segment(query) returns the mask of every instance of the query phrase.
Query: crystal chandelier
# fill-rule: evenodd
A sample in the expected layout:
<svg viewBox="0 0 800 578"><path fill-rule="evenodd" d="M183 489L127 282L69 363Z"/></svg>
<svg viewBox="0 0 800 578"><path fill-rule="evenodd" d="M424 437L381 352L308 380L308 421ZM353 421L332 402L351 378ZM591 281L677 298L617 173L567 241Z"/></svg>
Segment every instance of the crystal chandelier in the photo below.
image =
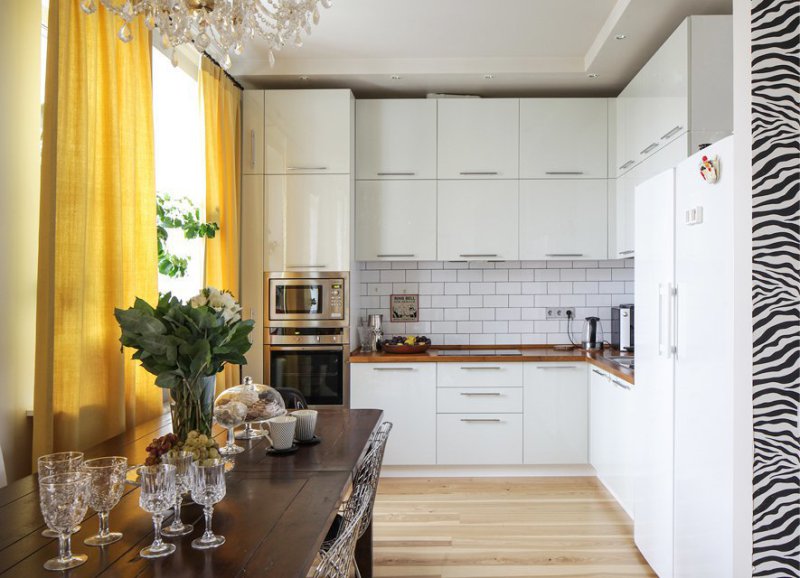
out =
<svg viewBox="0 0 800 578"><path fill-rule="evenodd" d="M105 8L122 19L123 23L117 34L121 41L128 42L132 39L130 21L143 14L148 30L158 29L164 48L173 49L173 64L176 60L174 47L191 42L200 53L208 51L214 54L226 70L231 64L231 54L240 55L245 40L261 36L267 41L269 65L274 66L276 52L289 42L302 47L302 34L311 34L312 24L317 24L320 16L319 5L329 8L332 0L99 0ZM80 0L82 10L89 15L97 10L96 0Z"/></svg>

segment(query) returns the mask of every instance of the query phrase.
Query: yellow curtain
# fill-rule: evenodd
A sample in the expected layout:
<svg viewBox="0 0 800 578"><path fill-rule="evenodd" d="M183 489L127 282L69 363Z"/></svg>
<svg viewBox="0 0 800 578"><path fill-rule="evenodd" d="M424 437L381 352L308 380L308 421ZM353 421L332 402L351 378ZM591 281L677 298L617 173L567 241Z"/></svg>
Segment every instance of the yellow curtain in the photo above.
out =
<svg viewBox="0 0 800 578"><path fill-rule="evenodd" d="M122 22L101 8L91 17L81 12L78 0L50 0L41 186L39 280L37 299L37 341L34 407L34 457L52 451L86 448L162 413L162 394L151 377L120 351L120 332L113 315L114 307L130 307L136 295L152 302L157 298L157 266L150 35L140 18L131 23L133 40L125 45L116 37Z"/></svg>
<svg viewBox="0 0 800 578"><path fill-rule="evenodd" d="M239 283L240 209L240 183L239 179L241 130L241 91L218 65L203 56L200 70L199 89L204 116L206 173L206 204L207 220L217 222L220 228L216 238L207 240L205 254L205 285L231 291L236 299L240 299ZM225 370L217 376L217 391L240 383L240 367L227 365Z"/></svg>

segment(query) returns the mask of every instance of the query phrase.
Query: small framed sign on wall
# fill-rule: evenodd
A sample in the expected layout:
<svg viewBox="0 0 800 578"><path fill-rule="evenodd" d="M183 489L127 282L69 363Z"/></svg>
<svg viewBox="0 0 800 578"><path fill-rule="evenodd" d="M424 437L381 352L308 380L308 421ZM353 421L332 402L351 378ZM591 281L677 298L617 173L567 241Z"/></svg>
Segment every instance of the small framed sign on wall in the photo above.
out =
<svg viewBox="0 0 800 578"><path fill-rule="evenodd" d="M418 294L411 295L407 294L397 295L390 295L390 322L415 322L419 320Z"/></svg>

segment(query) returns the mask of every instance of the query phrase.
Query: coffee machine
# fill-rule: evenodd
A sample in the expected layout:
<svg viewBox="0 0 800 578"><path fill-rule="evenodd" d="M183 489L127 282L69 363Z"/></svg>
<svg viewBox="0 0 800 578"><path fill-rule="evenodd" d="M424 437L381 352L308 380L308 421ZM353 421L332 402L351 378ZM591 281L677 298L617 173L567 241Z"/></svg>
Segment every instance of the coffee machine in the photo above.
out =
<svg viewBox="0 0 800 578"><path fill-rule="evenodd" d="M622 304L617 307L612 307L611 314L611 345L621 351L630 352L634 351L634 304Z"/></svg>

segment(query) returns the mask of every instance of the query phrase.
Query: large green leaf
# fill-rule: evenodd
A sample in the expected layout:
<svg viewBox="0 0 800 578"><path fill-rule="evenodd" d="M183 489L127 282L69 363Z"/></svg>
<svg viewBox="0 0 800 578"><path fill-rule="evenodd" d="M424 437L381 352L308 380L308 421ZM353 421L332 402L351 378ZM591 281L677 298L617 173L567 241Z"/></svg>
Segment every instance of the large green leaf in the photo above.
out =
<svg viewBox="0 0 800 578"><path fill-rule="evenodd" d="M182 378L173 371L165 371L158 374L155 381L156 385L163 388L172 388L180 384Z"/></svg>

